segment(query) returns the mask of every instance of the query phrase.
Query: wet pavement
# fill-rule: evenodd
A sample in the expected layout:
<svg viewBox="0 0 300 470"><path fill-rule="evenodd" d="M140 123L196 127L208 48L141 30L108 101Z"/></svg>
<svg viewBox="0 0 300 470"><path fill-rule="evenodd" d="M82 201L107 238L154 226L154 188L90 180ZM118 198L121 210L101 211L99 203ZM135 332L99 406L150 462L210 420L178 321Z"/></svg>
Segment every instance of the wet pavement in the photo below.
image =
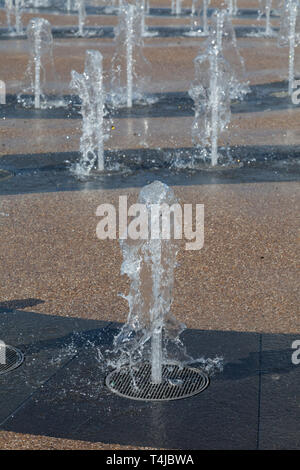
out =
<svg viewBox="0 0 300 470"><path fill-rule="evenodd" d="M1 325L11 329L17 321L23 337L10 333L10 341L19 344L26 356L26 363L16 371L2 378L0 397L2 430L19 433L91 442L116 443L123 445L176 449L258 449L299 448L299 422L297 414L297 383L299 379L299 370L291 362L291 346L296 336L288 335L189 330L182 337L191 355L209 357L220 355L224 356L224 370L213 377L207 390L192 398L161 403L137 402L123 398L111 393L104 384L106 373L98 359L98 348L104 349L112 347L112 339L118 330L117 325L79 319L70 319L15 310L1 314ZM12 402L11 395L14 390ZM284 407L282 401L284 395Z"/></svg>

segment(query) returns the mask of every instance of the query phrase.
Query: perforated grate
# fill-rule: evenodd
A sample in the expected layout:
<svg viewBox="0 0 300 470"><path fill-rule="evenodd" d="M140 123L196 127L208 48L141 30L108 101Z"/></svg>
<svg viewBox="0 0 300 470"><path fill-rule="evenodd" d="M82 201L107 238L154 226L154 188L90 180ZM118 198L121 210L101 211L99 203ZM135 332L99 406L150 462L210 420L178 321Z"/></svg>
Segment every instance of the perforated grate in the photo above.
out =
<svg viewBox="0 0 300 470"><path fill-rule="evenodd" d="M9 372L14 369L18 367L22 364L24 360L24 356L22 352L16 348L12 346L8 345L2 346L4 345L0 344L1 349L0 352L0 375Z"/></svg>
<svg viewBox="0 0 300 470"><path fill-rule="evenodd" d="M124 397L137 400L150 401L166 401L180 399L190 397L200 393L208 387L209 383L209 378L204 372L194 368L188 367L180 367L177 365L164 365L162 370L163 378L161 384L155 384L151 382L151 364L142 364L133 368L125 367L111 372L106 378L106 386L113 392Z"/></svg>

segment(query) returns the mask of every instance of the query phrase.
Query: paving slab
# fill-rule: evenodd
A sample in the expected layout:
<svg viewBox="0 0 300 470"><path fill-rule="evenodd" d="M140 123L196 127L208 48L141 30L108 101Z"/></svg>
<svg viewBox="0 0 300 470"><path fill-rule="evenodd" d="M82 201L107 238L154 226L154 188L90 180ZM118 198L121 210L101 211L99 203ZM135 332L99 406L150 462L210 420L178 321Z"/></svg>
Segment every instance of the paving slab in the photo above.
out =
<svg viewBox="0 0 300 470"><path fill-rule="evenodd" d="M205 164L195 148L171 149L126 149L118 151L105 151L106 170L103 174L93 170L89 176L77 177L71 171L72 166L80 160L80 152L61 152L44 154L12 155L3 156L0 160L0 191L0 195L35 193L58 191L67 191L118 188L139 187L157 179L161 179L170 185L204 185L233 184L267 182L300 181L299 163L300 146L259 146L257 147L232 147L231 152L231 163L221 168L211 169L209 163Z"/></svg>
<svg viewBox="0 0 300 470"><path fill-rule="evenodd" d="M259 359L259 335L250 333L187 331L184 336L184 341L188 348L188 352L195 357L223 354L225 358L225 370L212 378L209 389L195 397L174 402L158 403L138 402L119 397L108 390L104 384L106 373L95 359L95 350L86 348L61 369L8 419L2 425L2 429L19 433L44 435L76 440L77 439L105 443L116 442L122 445L130 445L183 449L210 449L214 448L227 449L255 449L257 444L259 383L258 379ZM119 330L109 327L102 338L102 348L110 347L113 336Z"/></svg>
<svg viewBox="0 0 300 470"><path fill-rule="evenodd" d="M94 335L101 337L101 331L107 326L106 322L91 321L80 319L73 319L39 314L22 310L8 309L7 304L29 306L44 303L38 299L26 299L22 301L8 302L5 307L0 305L0 328L2 341L18 348L25 354L25 362L18 368L6 374L0 375L0 422L15 411L30 396L71 359L77 355L80 348L85 343L87 331L90 338Z"/></svg>
<svg viewBox="0 0 300 470"><path fill-rule="evenodd" d="M143 100L133 101L133 108L121 107L112 107L109 101L109 94L106 106L105 119L117 118L115 119L134 118L181 117L194 116L195 112L194 107L194 102L187 92L166 92L160 93L145 94ZM9 94L6 98L6 104L0 107L0 118L13 119L80 119L81 117L80 111L81 101L79 97L75 95L45 95L44 99L48 102L43 109L36 109L32 107L23 107L18 101L18 96ZM231 103L231 113L245 113L284 110L295 109L300 106L292 103L291 98L288 94L288 83L284 81L265 84L253 85L249 87L249 92L242 99L236 100ZM22 98L33 103L34 99L33 95L22 95ZM63 104L59 107L55 107L52 103L56 103L60 101Z"/></svg>
<svg viewBox="0 0 300 470"><path fill-rule="evenodd" d="M83 35L78 35L78 27L70 26L57 27L53 26L52 29L52 34L54 38L81 38L79 39L86 38L86 39L93 38L115 38L114 28L109 26L94 27L85 25ZM152 34L155 34L155 37L160 38L185 37L189 35L191 28L188 26L148 26L147 31ZM243 25L234 26L237 39L238 38L249 37L257 35L264 37L265 28L261 26ZM0 28L0 40L18 40L27 38L25 30L19 33L13 33L7 28ZM276 27L271 29L276 33L280 30Z"/></svg>
<svg viewBox="0 0 300 470"><path fill-rule="evenodd" d="M259 443L260 448L274 450L300 449L300 364L293 364L292 359L292 354L296 351L292 347L293 341L300 341L300 335L263 335L262 341L261 378L260 428Z"/></svg>

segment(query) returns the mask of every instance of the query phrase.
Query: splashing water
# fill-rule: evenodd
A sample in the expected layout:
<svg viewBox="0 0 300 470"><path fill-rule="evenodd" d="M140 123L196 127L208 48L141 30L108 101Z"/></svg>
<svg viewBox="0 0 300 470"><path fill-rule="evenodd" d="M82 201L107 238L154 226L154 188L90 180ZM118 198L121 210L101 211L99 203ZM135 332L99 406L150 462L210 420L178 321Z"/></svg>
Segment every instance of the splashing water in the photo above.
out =
<svg viewBox="0 0 300 470"><path fill-rule="evenodd" d="M98 170L104 171L104 143L106 136L104 127L105 101L105 93L103 85L102 56L99 51L89 50L86 55L84 74L80 74L75 71L71 73L72 78L70 86L77 91L82 102L81 106L82 122L82 135L80 141L80 148L81 158L80 162L75 165L74 173L80 176L88 175L96 164Z"/></svg>
<svg viewBox="0 0 300 470"><path fill-rule="evenodd" d="M138 199L138 204L136 208L139 212L139 222L144 229L140 239L125 238L124 233L120 242L123 255L121 274L127 275L130 280L130 287L128 295L123 297L127 300L129 307L129 314L126 323L114 339L114 349L111 353L113 358L108 365L119 368L128 364L132 367L142 362L147 362L151 364L151 381L158 384L163 380L161 367L165 364L176 364L181 365L191 362L202 363L203 367L213 368L211 360L199 359L195 361L187 354L183 344L180 339L180 335L186 327L175 318L171 312L173 297L174 273L178 248L178 243L174 237L174 223L176 216L170 218L170 238L163 235L164 223L169 221L164 214L164 207L173 207L176 215L176 207L180 207L172 189L158 180L141 189ZM214 362L217 369L220 365L220 358ZM130 224L128 230L130 235Z"/></svg>
<svg viewBox="0 0 300 470"><path fill-rule="evenodd" d="M289 46L289 55L288 78L288 92L290 96L293 91L295 75L295 50L296 46L300 44L300 12L299 5L297 0L286 0L281 12L280 27L279 35L278 40L278 45L281 47Z"/></svg>
<svg viewBox="0 0 300 470"><path fill-rule="evenodd" d="M195 115L192 130L192 136L194 144L202 149L201 154L203 159L209 158L212 166L217 165L219 157L218 150L219 135L227 129L231 118L230 99L241 99L249 90L247 83L243 83L240 77L244 74L244 63L238 51L233 27L228 14L223 10L213 15L209 38L204 45L204 52L200 53L194 60L195 68L195 79L191 86L189 93L195 104Z"/></svg>
<svg viewBox="0 0 300 470"><path fill-rule="evenodd" d="M109 99L114 107L118 107L127 106L129 109L133 104L133 100L137 100L141 101L143 98L143 89L149 79L151 71L150 65L143 55L143 24L142 20L143 10L143 6L137 7L136 5L123 2L120 8L119 19L119 23L116 29L116 51L112 59L111 94Z"/></svg>
<svg viewBox="0 0 300 470"><path fill-rule="evenodd" d="M42 82L45 82L45 73L44 66L47 61L49 61L54 69L53 56L53 39L51 29L51 24L45 18L34 18L28 23L27 30L27 37L30 50L30 57L25 76L25 78L29 78L30 85L22 93L18 95L18 102L27 107L33 106L37 109L43 107L47 107L47 100L42 89ZM24 95L29 92L34 95L33 101ZM42 72L43 74L43 81L42 78Z"/></svg>

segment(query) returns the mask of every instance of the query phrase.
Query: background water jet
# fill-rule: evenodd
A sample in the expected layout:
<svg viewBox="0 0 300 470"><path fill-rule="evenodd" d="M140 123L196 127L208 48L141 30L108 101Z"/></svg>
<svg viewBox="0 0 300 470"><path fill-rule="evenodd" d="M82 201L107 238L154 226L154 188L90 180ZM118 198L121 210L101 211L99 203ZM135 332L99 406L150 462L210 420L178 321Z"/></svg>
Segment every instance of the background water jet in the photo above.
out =
<svg viewBox="0 0 300 470"><path fill-rule="evenodd" d="M195 104L195 116L192 129L192 136L194 144L202 149L201 152L203 159L209 158L212 166L217 165L219 159L218 148L219 135L226 130L231 118L230 104L232 99L241 99L248 91L248 85L239 80L244 71L244 64L237 48L234 30L228 14L223 10L213 14L211 28L209 37L204 44L204 50L194 59L195 69L195 79L190 88L189 93Z"/></svg>
<svg viewBox="0 0 300 470"><path fill-rule="evenodd" d="M114 342L114 347L133 364L143 358L151 363L151 377L153 383L160 383L162 379L162 364L168 359L163 356L165 349L163 342L170 340L177 341L180 333L186 327L174 318L170 311L173 298L173 292L174 272L178 248L175 239L164 240L159 230L154 240L150 238L153 233L153 226L160 227L160 212L151 215L151 207L158 207L164 204L172 205L178 203L173 192L167 185L157 181L141 189L137 204L143 204L145 209L144 216L147 223L146 233L143 234L147 239L132 240L128 238L120 240L123 256L123 261L121 273L127 275L131 281L129 294L125 297L129 306L129 313L126 325L121 330Z"/></svg>
<svg viewBox="0 0 300 470"><path fill-rule="evenodd" d="M25 76L29 78L30 83L29 87L24 89L24 92L18 95L18 101L24 105L25 107L33 105L36 109L47 106L47 99L42 88L42 83L45 83L45 69L42 62L50 61L53 70L54 67L53 60L53 41L51 24L45 18L32 18L28 24L27 29L27 38L30 50L30 57ZM33 103L27 95L28 92L33 93Z"/></svg>
<svg viewBox="0 0 300 470"><path fill-rule="evenodd" d="M134 100L143 101L143 90L150 77L151 71L151 67L149 63L145 58L143 54L143 23L142 18L144 13L142 4L136 5L122 2L119 14L119 22L115 31L116 51L112 58L111 73L111 90L109 98L113 107L120 107L124 106L131 108Z"/></svg>
<svg viewBox="0 0 300 470"><path fill-rule="evenodd" d="M192 5L191 22L191 28L190 32L185 35L192 36L208 36L209 32L208 15L208 7L210 3L210 0L194 0Z"/></svg>
<svg viewBox="0 0 300 470"><path fill-rule="evenodd" d="M78 175L88 175L95 165L99 171L103 171L105 166L104 163L104 141L106 136L104 129L104 119L105 93L103 85L102 54L98 51L90 50L86 52L85 68L83 74L73 71L70 87L77 91L81 100L82 128L82 135L80 141L80 148L81 158L80 162L75 165L74 172Z"/></svg>
<svg viewBox="0 0 300 470"><path fill-rule="evenodd" d="M237 0L226 0L227 8L228 8L228 12L230 16L236 16L238 11Z"/></svg>
<svg viewBox="0 0 300 470"><path fill-rule="evenodd" d="M174 272L178 250L178 228L182 226L181 209L172 189L160 181L155 181L141 189L137 203L129 209L128 216L138 216L138 220L133 221L135 228L139 227L139 235L135 236L130 225L125 229L120 229L120 241L123 257L121 272L129 277L130 283L128 295L121 295L128 301L129 311L127 322L115 337L113 351L106 351L104 355L100 352L99 357L100 363L106 363L115 369L107 376L106 383L110 390L128 398L147 400L166 400L182 398L199 393L207 387L209 382L208 375L222 369L222 358L193 360L188 354L179 336L186 327L172 316L171 309L173 298ZM197 364L196 368L189 367L192 363ZM122 201L119 209L124 210ZM111 357L105 361L106 354Z"/></svg>
<svg viewBox="0 0 300 470"><path fill-rule="evenodd" d="M299 4L297 0L287 0L282 8L280 22L280 28L278 40L278 45L281 47L289 46L289 50L288 81L288 92L290 96L293 92L295 75L295 49L300 42L300 13Z"/></svg>
<svg viewBox="0 0 300 470"><path fill-rule="evenodd" d="M85 0L75 0L77 1L78 15L78 35L82 37L84 36L84 27L86 15L85 2Z"/></svg>

